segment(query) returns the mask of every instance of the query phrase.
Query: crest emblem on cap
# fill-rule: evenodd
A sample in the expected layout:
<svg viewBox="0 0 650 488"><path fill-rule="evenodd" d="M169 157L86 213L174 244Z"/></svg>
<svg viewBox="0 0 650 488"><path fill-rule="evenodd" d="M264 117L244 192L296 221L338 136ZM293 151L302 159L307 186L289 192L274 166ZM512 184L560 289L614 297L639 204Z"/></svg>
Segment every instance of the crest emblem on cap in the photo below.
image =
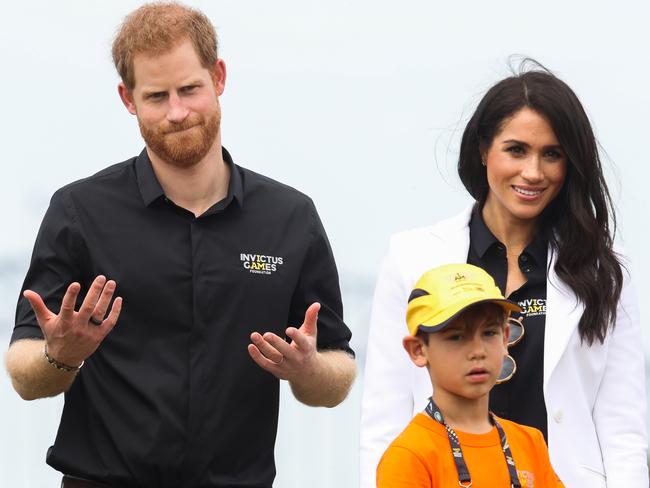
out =
<svg viewBox="0 0 650 488"><path fill-rule="evenodd" d="M454 278L455 281L459 281L464 280L466 279L465 275L459 272L457 272Z"/></svg>

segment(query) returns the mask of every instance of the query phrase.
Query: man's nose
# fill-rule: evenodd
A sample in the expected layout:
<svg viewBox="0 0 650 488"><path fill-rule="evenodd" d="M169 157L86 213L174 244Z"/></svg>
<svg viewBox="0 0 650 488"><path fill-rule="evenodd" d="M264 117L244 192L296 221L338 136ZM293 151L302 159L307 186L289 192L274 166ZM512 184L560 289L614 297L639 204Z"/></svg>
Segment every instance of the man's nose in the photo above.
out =
<svg viewBox="0 0 650 488"><path fill-rule="evenodd" d="M185 105L182 99L176 93L172 93L169 97L169 109L167 115L167 121L174 123L178 123L183 122L188 115L189 111Z"/></svg>

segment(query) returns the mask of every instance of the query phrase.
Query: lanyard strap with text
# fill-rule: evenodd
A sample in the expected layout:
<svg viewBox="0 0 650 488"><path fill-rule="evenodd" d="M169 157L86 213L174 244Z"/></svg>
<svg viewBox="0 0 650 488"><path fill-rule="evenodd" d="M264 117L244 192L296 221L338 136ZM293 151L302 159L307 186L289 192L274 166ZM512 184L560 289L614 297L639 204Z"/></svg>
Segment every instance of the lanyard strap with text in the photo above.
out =
<svg viewBox="0 0 650 488"><path fill-rule="evenodd" d="M425 411L430 417L444 426L447 432L452 452L453 457L459 477L459 485L466 488L472 485L471 477L464 459L460 443L455 432L444 420L442 413L431 397ZM521 488L514 461L504 431L492 413L489 413L490 421L496 428L501 442L501 446L504 454L510 477L512 488Z"/></svg>

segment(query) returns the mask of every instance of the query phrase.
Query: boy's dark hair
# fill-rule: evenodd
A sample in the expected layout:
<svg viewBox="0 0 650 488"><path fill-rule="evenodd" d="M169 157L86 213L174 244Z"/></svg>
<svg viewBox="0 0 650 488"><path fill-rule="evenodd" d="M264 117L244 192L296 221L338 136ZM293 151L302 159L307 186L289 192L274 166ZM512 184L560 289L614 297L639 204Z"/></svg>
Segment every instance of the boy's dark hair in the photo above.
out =
<svg viewBox="0 0 650 488"><path fill-rule="evenodd" d="M493 302L484 302L471 305L458 314L453 320L456 320L469 312L476 313L489 313L490 310L494 312L498 315L499 322L505 327L507 315L506 311L499 305ZM420 330L417 331L416 337L420 338L426 346L429 342L429 336L439 332L427 332Z"/></svg>

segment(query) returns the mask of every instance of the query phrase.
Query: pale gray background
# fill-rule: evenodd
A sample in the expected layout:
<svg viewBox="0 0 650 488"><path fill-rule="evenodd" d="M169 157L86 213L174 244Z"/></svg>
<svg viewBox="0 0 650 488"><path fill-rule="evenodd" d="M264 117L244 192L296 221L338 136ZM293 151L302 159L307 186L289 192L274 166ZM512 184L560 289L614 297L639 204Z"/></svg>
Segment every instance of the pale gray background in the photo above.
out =
<svg viewBox="0 0 650 488"><path fill-rule="evenodd" d="M348 321L361 370L364 362L369 310L375 277L390 234L401 229L428 224L461 210L469 201L454 172L460 130L484 90L507 73L507 57L522 52L546 64L575 89L586 107L599 138L612 162L607 173L619 212L619 238L629 253L642 304L648 303L650 260L647 250L649 160L647 147L650 105L649 8L647 2L619 1L474 2L334 0L244 1L190 1L205 11L217 26L228 75L223 105L223 141L238 163L289 184L311 195L317 204L338 260ZM2 143L2 170L0 264L0 338L6 345L13 325L14 307L37 229L53 190L139 152L142 146L135 119L119 103L109 52L112 34L124 15L142 2L90 0L3 2L0 18L0 136ZM284 388L277 445L278 487L352 487L357 484L359 403L363 378L362 373L349 399L335 410L302 408ZM57 487L58 474L44 464L45 453L56 432L62 399L22 402L10 388L6 375L0 375L0 487ZM646 351L650 349L647 311L642 308Z"/></svg>

